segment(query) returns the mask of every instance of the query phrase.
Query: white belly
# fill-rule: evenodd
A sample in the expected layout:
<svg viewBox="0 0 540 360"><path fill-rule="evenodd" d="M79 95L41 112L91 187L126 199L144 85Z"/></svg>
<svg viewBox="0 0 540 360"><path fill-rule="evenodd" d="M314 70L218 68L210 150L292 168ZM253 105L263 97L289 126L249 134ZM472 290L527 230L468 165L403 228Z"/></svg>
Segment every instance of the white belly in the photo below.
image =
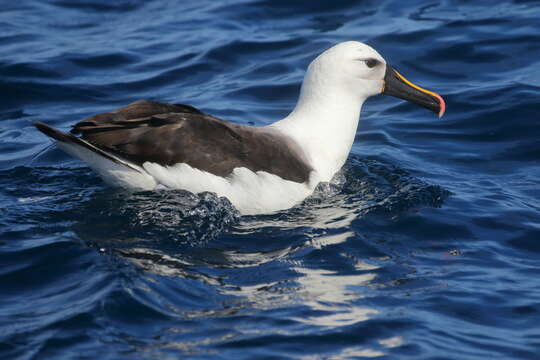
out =
<svg viewBox="0 0 540 360"><path fill-rule="evenodd" d="M299 203L312 193L314 189L313 182L301 183L285 180L278 176L262 171L254 172L246 168L236 168L228 177L221 177L193 168L186 164L179 164L170 167L166 167L153 163L144 163L143 167L158 183L172 189L183 189L195 193L209 191L228 198L235 207L244 215L262 214L287 209Z"/></svg>

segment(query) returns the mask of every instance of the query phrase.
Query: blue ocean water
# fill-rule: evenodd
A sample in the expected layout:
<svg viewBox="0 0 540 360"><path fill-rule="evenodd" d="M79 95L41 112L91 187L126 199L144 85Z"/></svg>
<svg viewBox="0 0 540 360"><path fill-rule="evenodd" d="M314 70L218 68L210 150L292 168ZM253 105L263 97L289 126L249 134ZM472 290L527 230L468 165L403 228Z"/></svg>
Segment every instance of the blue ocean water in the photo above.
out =
<svg viewBox="0 0 540 360"><path fill-rule="evenodd" d="M118 0L23 0L3 3L0 16L0 359L341 359L364 358L407 359L539 359L540 340L540 2L522 0L304 1L260 0L190 2ZM448 114L440 119L426 110L394 98L380 96L366 102L351 157L334 183L321 185L315 195L291 210L264 216L240 217L227 201L210 194L194 195L183 191L128 193L107 187L92 171L56 148L30 125L37 120L65 129L85 117L143 99L189 103L213 115L244 124L264 125L284 117L294 105L306 65L321 51L345 39L368 42L408 78L445 96Z"/></svg>

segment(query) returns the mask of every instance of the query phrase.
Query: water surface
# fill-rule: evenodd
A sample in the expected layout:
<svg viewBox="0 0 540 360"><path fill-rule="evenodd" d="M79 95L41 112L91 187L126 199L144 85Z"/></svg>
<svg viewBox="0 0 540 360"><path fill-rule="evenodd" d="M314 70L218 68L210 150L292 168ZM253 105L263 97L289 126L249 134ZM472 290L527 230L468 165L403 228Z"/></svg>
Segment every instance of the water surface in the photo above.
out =
<svg viewBox="0 0 540 360"><path fill-rule="evenodd" d="M540 89L540 3L536 1L298 1L176 1L25 0L4 3L0 15L0 357L7 359L256 359L348 359L352 358L427 359L536 359L540 345L540 236L540 130L538 112ZM442 119L412 104L382 96L366 102L353 150L343 171L332 184L321 185L315 195L293 209L270 215L241 217L228 201L211 194L194 195L183 191L128 193L109 188L85 166L57 149L30 124L39 120L63 129L85 117L143 99L189 103L213 115L244 124L265 125L285 116L295 103L306 65L321 51L345 39L368 42L408 78L445 96L448 112Z"/></svg>

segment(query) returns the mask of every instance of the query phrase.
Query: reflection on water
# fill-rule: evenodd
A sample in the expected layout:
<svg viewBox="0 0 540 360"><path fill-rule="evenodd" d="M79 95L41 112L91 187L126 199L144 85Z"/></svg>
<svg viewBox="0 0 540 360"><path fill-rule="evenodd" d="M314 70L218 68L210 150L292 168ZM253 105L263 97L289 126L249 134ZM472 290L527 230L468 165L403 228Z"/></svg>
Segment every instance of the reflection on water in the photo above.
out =
<svg viewBox="0 0 540 360"><path fill-rule="evenodd" d="M375 278L375 274L352 275L346 276L341 275L335 272L317 269L316 270L305 268L293 268L299 273L305 275L296 280L302 289L299 293L306 300L303 304L307 306L312 310L321 314L316 316L310 316L306 318L296 318L297 321L304 322L312 325L334 327L351 325L368 319L369 315L378 313L376 310L364 307L358 307L353 305L357 299L362 298L361 291L361 287L369 285L370 281Z"/></svg>
<svg viewBox="0 0 540 360"><path fill-rule="evenodd" d="M353 326L381 315L378 310L369 307L363 299L365 291L371 286L376 285L378 266L370 263L370 259L356 260L351 267L351 274L347 275L338 270L332 270L307 264L294 255L298 251L304 257L312 252L318 252L338 246L354 238L355 232L347 231L342 233L330 235L312 236L301 245L295 248L289 247L266 252L241 253L228 250L206 249L197 249L198 255L188 254L171 256L152 249L136 248L118 250L118 254L140 267L148 273L170 277L179 277L198 281L209 287L207 291L215 297L222 299L217 307L203 310L176 306L173 299L167 307L183 319L205 319L211 317L234 317L246 310L250 312L255 308L264 311L276 311L296 306L304 316L291 316L290 320L310 326L320 327L333 331ZM207 336L200 340L164 342L158 346L187 350L234 339L239 333L243 336L265 336L278 333L301 336L303 329L285 331L275 328L259 329L256 327L238 328L217 336ZM356 356L370 357L383 356L386 348L398 347L404 342L401 336L378 339L377 345L346 347L339 353L334 354L328 358L345 359ZM216 259L219 251L222 263L192 263L189 259L204 257L203 251L208 251L208 259ZM160 286L152 281L144 288L149 292L159 291L153 287ZM266 269L275 273L270 277L263 275ZM222 266L224 259L230 260L229 266ZM274 280L279 273L287 274L278 280ZM166 331L178 332L179 328ZM234 263L242 265L234 268Z"/></svg>

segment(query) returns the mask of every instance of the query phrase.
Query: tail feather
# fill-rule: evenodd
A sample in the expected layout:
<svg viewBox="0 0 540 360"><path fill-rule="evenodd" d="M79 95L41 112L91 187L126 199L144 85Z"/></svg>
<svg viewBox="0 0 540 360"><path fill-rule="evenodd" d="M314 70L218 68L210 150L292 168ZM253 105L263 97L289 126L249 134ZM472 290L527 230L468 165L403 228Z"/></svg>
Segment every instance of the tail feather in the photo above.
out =
<svg viewBox="0 0 540 360"><path fill-rule="evenodd" d="M81 146L107 159L116 163L127 167L140 173L141 171L140 167L132 164L127 161L120 158L106 151L101 149L94 145L80 138L68 133L63 132L47 125L41 122L34 122L33 125L40 131L49 137L59 142L63 143L76 145Z"/></svg>

